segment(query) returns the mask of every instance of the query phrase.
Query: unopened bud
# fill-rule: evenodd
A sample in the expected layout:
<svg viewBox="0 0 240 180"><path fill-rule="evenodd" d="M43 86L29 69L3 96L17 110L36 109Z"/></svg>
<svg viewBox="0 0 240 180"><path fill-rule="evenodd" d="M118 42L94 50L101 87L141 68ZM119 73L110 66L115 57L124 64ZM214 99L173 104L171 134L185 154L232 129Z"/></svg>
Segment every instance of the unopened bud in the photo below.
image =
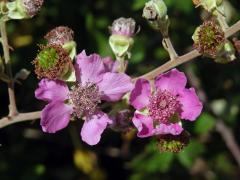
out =
<svg viewBox="0 0 240 180"><path fill-rule="evenodd" d="M160 152L165 152L178 153L182 151L184 147L186 147L189 143L190 138L190 134L186 131L185 130L179 135L170 135L172 134L162 135L157 137L157 145Z"/></svg>
<svg viewBox="0 0 240 180"><path fill-rule="evenodd" d="M197 48L198 51L204 55L214 58L215 58L219 50L224 46L225 40L225 36L223 31L219 25L218 25L213 21L205 21L203 24L196 29L192 37L192 38L194 42L194 47Z"/></svg>
<svg viewBox="0 0 240 180"><path fill-rule="evenodd" d="M144 8L143 11L143 17L147 19L148 20L153 21L159 19L163 19L167 14L167 7L164 2L163 0L152 0L146 3Z"/></svg>
<svg viewBox="0 0 240 180"><path fill-rule="evenodd" d="M40 51L37 56L33 62L35 66L35 74L36 72L38 78L41 79L41 78L56 79L66 80L67 79L71 76L73 69L73 67L71 59L68 54L67 51L60 46L58 45L50 45L46 46L42 46Z"/></svg>
<svg viewBox="0 0 240 180"><path fill-rule="evenodd" d="M109 39L109 43L115 55L119 57L123 57L128 54L130 54L130 50L134 42L133 37L133 36L136 32L136 24L133 18L125 18L121 17L121 18L114 20L114 21L112 25L109 29L110 29L111 35Z"/></svg>
<svg viewBox="0 0 240 180"><path fill-rule="evenodd" d="M143 10L143 17L151 24L154 29L161 31L161 32L165 38L166 37L168 36L168 28L170 23L169 20L167 13L167 7L164 2L163 0L152 0L148 2L147 2Z"/></svg>
<svg viewBox="0 0 240 180"><path fill-rule="evenodd" d="M68 52L71 59L75 59L74 58L76 55L76 43L74 40L74 32L71 28L64 26L60 26L55 28L54 29L47 33L44 37L49 45L59 45L63 47Z"/></svg>
<svg viewBox="0 0 240 180"><path fill-rule="evenodd" d="M44 0L16 0L12 2L8 2L6 5L8 9L8 17L12 19L26 19L31 18L36 15L42 6Z"/></svg>

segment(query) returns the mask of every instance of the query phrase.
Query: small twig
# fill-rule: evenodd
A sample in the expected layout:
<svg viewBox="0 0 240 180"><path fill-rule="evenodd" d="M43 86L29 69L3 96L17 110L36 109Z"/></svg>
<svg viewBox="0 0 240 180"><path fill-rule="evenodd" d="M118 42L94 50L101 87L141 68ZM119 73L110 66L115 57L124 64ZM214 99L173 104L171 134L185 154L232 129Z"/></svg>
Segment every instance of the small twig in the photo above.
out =
<svg viewBox="0 0 240 180"><path fill-rule="evenodd" d="M201 55L197 50L194 50L190 52L182 56L181 56L174 60L166 62L166 63L160 66L152 71L137 78L133 79L133 81L135 81L139 78L143 78L148 80L152 80L158 75L171 69L175 67L191 60Z"/></svg>
<svg viewBox="0 0 240 180"><path fill-rule="evenodd" d="M4 61L6 65L6 68L7 74L10 80L8 84L8 88L9 102L9 116L13 116L17 114L18 113L16 105L15 95L14 90L14 82L12 74L10 59L9 48L7 35L6 28L6 23L3 17L0 22L0 27L2 43L4 55Z"/></svg>
<svg viewBox="0 0 240 180"><path fill-rule="evenodd" d="M36 112L20 113L14 116L10 117L4 117L1 119L0 120L0 129L9 125L25 121L30 121L35 119L39 119L41 115L41 111L36 111Z"/></svg>
<svg viewBox="0 0 240 180"><path fill-rule="evenodd" d="M168 51L170 58L170 60L174 60L174 59L178 58L178 55L175 50L169 37L165 37L167 38L163 38L162 45L163 43L163 47L166 48L164 49Z"/></svg>
<svg viewBox="0 0 240 180"><path fill-rule="evenodd" d="M193 59L201 55L197 50L192 50L192 51L175 59L176 60L169 61L166 63L160 66L152 71L134 79L133 78L134 83L138 78L144 78L149 80L153 80L156 76L169 70ZM225 31L225 37L228 38L239 31L240 29L240 19L239 21L230 27Z"/></svg>
<svg viewBox="0 0 240 180"><path fill-rule="evenodd" d="M240 167L240 150L236 142L233 134L231 130L232 129L230 129L226 126L222 120L218 120L216 124L216 129L220 134L222 137L226 145L231 152L237 162L239 167Z"/></svg>
<svg viewBox="0 0 240 180"><path fill-rule="evenodd" d="M233 156L238 164L239 168L240 166L240 150L234 137L233 133L224 123L219 117L217 117L216 126L216 130L222 137L226 145ZM189 65L185 68L187 69L186 73L187 72L190 82L197 90L200 97L200 98L204 104L205 108L206 109L211 112L212 112L212 109L210 105L209 107L209 104L207 96L205 92L201 86L201 82L194 73L190 67L190 65Z"/></svg>

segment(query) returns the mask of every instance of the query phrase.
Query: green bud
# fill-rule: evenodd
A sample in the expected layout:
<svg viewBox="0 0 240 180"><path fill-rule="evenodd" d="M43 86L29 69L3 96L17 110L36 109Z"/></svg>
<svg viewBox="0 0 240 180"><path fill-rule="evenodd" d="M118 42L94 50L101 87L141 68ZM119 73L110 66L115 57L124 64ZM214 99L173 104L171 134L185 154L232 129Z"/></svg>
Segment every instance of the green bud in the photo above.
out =
<svg viewBox="0 0 240 180"><path fill-rule="evenodd" d="M134 42L133 38L126 36L116 34L112 34L114 35L111 35L109 39L109 43L115 55L119 57L122 57L128 54Z"/></svg>
<svg viewBox="0 0 240 180"><path fill-rule="evenodd" d="M167 7L164 2L163 0L152 0L146 3L144 8L143 11L143 17L147 19L148 20L153 20L160 19L164 18L167 14Z"/></svg>
<svg viewBox="0 0 240 180"><path fill-rule="evenodd" d="M155 29L161 31L161 32L165 38L166 37L168 36L168 30L170 22L167 13L167 7L164 2L163 0L151 0L145 4L145 6L143 10L143 17L148 20L148 21L152 26Z"/></svg>
<svg viewBox="0 0 240 180"><path fill-rule="evenodd" d="M16 0L12 2L8 2L7 1L6 6L8 10L8 17L11 19L26 19L31 18L37 14L37 13L40 9L43 3L43 0Z"/></svg>

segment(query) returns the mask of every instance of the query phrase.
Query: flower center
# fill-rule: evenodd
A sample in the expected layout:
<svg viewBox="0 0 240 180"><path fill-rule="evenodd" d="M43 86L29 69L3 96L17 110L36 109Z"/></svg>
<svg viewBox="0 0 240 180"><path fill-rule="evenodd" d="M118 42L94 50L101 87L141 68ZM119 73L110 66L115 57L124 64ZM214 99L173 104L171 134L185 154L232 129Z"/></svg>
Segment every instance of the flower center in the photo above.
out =
<svg viewBox="0 0 240 180"><path fill-rule="evenodd" d="M97 109L97 105L101 102L100 96L100 92L98 87L96 84L88 83L84 86L80 84L76 85L70 93L69 95L72 102L74 106L74 114L79 118L83 117L81 116L86 116L94 114L94 113Z"/></svg>
<svg viewBox="0 0 240 180"><path fill-rule="evenodd" d="M161 123L165 123L166 124L170 123L171 118L172 118L179 109L180 108L180 104L176 96L172 95L171 93L165 90L166 91L157 91L155 94L154 93L150 99L149 109L149 113L152 118L157 121Z"/></svg>

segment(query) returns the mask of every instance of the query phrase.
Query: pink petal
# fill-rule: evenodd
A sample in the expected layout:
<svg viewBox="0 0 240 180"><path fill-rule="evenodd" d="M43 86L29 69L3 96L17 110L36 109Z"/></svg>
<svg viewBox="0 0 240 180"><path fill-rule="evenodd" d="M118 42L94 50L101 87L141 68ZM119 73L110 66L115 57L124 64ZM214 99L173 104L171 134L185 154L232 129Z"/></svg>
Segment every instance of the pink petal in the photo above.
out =
<svg viewBox="0 0 240 180"><path fill-rule="evenodd" d="M96 54L92 54L88 56L86 54L84 50L83 52L78 55L77 58L75 65L76 76L77 80L83 84L87 83L88 82L97 83L102 80L103 73L105 72L105 68L101 58L100 56Z"/></svg>
<svg viewBox="0 0 240 180"><path fill-rule="evenodd" d="M183 130L182 126L180 124L176 123L174 124L161 124L156 127L156 129L154 129L154 133L155 135L159 135L168 134L177 135L181 134L181 133Z"/></svg>
<svg viewBox="0 0 240 180"><path fill-rule="evenodd" d="M102 60L106 69L107 72L118 72L119 62L120 61L116 61L115 59L115 61L110 58L111 57L105 57L107 58L103 58Z"/></svg>
<svg viewBox="0 0 240 180"><path fill-rule="evenodd" d="M196 120L196 119L200 114L202 110L203 106L196 93L193 87L189 89L185 89L180 93L179 94L178 100L182 105L180 115L182 119L184 119L192 121Z"/></svg>
<svg viewBox="0 0 240 180"><path fill-rule="evenodd" d="M111 124L112 122L107 115L108 114L102 113L104 112L99 112L99 113L87 118L84 122L81 132L81 136L83 141L90 145L95 145L100 141L101 137L101 135L106 128L108 124Z"/></svg>
<svg viewBox="0 0 240 180"><path fill-rule="evenodd" d="M101 82L99 84L98 83L99 89L103 94L101 99L107 101L117 101L121 99L124 94L132 90L133 86L133 85L131 82L131 78L125 74L121 73L105 73Z"/></svg>
<svg viewBox="0 0 240 180"><path fill-rule="evenodd" d="M138 79L135 84L135 86L131 93L130 98L130 104L135 107L138 111L139 110L145 107L149 104L149 98L151 94L151 87L149 81L148 81L144 79Z"/></svg>
<svg viewBox="0 0 240 180"><path fill-rule="evenodd" d="M64 128L68 125L70 119L71 113L72 115L73 110L72 106L67 105L60 101L52 101L52 102L45 106L45 107L42 112L41 116L41 120L40 125L42 126L42 130L45 132L51 133L55 133L55 132L60 130Z"/></svg>
<svg viewBox="0 0 240 180"><path fill-rule="evenodd" d="M67 86L63 81L57 80L42 79L39 83L39 87L35 90L35 96L36 98L41 100L50 101L55 100L53 101L59 100L63 100L63 101L67 99L68 97L69 90Z"/></svg>
<svg viewBox="0 0 240 180"><path fill-rule="evenodd" d="M133 123L138 130L138 132L137 136L141 138L148 137L153 135L153 119L152 121L151 117L137 113L135 112L133 119L132 118Z"/></svg>
<svg viewBox="0 0 240 180"><path fill-rule="evenodd" d="M166 90L170 92L174 95L181 91L185 88L187 81L186 77L184 73L179 71L176 69L172 69L172 70L166 73L160 75L156 77L155 81L155 85L157 89L162 90Z"/></svg>

